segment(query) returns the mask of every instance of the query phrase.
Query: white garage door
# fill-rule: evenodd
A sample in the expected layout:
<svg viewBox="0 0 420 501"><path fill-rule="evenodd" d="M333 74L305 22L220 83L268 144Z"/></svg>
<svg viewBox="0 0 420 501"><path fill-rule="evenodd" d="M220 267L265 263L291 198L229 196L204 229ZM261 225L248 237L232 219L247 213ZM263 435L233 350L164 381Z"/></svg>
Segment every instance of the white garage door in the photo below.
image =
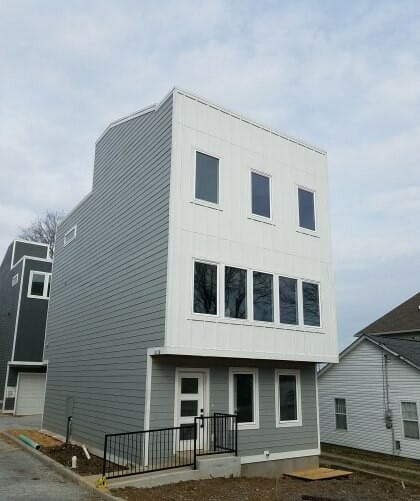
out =
<svg viewBox="0 0 420 501"><path fill-rule="evenodd" d="M17 398L16 402L15 413L19 415L25 415L40 414L43 412L45 392L46 377L46 373L24 373L20 372L18 377Z"/></svg>

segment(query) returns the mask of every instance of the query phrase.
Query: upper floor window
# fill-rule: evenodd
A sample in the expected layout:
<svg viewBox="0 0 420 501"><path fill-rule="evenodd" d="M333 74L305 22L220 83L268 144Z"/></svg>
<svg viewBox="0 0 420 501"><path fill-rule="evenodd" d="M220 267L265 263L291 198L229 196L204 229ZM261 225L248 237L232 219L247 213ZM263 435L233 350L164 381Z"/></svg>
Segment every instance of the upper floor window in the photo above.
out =
<svg viewBox="0 0 420 501"><path fill-rule="evenodd" d="M302 281L303 314L304 326L311 326L320 327L320 308L319 287L319 283L308 282Z"/></svg>
<svg viewBox="0 0 420 501"><path fill-rule="evenodd" d="M287 426L300 425L302 421L301 414L301 404L300 375L299 371L293 370L278 370L275 372L276 408L277 426Z"/></svg>
<svg viewBox="0 0 420 501"><path fill-rule="evenodd" d="M195 261L194 264L194 288L193 311L195 313L213 315L218 315L218 269L217 265L203 262Z"/></svg>
<svg viewBox="0 0 420 501"><path fill-rule="evenodd" d="M201 200L215 204L219 204L219 159L197 151L196 154L195 190L195 198Z"/></svg>
<svg viewBox="0 0 420 501"><path fill-rule="evenodd" d="M346 399L342 398L335 398L335 411L336 425L336 429L347 430L347 416L346 403Z"/></svg>
<svg viewBox="0 0 420 501"><path fill-rule="evenodd" d="M315 196L314 192L300 187L298 189L298 197L299 219L299 227L312 231L316 231L315 210Z"/></svg>
<svg viewBox="0 0 420 501"><path fill-rule="evenodd" d="M225 268L225 316L231 318L247 319L247 271L243 269L227 266Z"/></svg>
<svg viewBox="0 0 420 501"><path fill-rule="evenodd" d="M280 313L280 323L293 325L297 325L299 323L298 314L297 280L292 278L284 277L279 277L279 291Z"/></svg>
<svg viewBox="0 0 420 501"><path fill-rule="evenodd" d="M405 401L401 403L404 437L407 438L419 439L419 428L417 407L417 403Z"/></svg>
<svg viewBox="0 0 420 501"><path fill-rule="evenodd" d="M271 179L269 176L265 175L255 172L251 172L251 194L252 214L257 216L261 216L267 218L271 218L271 190L270 185Z"/></svg>
<svg viewBox="0 0 420 501"><path fill-rule="evenodd" d="M28 288L28 297L33 298L37 298L48 299L50 294L50 288L51 274L49 273L36 271L32 270L30 273Z"/></svg>
<svg viewBox="0 0 420 501"><path fill-rule="evenodd" d="M69 230L65 233L64 238L64 246L65 246L71 242L76 238L77 226L78 225L75 225Z"/></svg>
<svg viewBox="0 0 420 501"><path fill-rule="evenodd" d="M270 322L273 322L273 275L254 271L253 274L253 298L254 320Z"/></svg>

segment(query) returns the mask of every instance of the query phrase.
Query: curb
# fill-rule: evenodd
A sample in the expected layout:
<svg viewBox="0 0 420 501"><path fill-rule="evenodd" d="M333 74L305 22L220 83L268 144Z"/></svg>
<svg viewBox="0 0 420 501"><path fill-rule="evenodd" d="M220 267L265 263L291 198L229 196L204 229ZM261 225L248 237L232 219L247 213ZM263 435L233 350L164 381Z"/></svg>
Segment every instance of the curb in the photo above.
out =
<svg viewBox="0 0 420 501"><path fill-rule="evenodd" d="M106 491L96 488L86 481L79 475L41 452L30 447L6 431L3 431L2 434L17 445L31 454L40 461L54 470L63 477L79 485L107 501L126 501L119 497L117 497Z"/></svg>

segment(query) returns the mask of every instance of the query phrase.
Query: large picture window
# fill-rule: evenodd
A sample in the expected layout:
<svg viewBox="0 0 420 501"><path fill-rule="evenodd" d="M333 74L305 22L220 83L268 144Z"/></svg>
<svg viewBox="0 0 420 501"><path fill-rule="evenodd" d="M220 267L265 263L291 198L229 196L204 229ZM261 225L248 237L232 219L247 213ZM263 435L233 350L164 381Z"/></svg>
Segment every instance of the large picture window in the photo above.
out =
<svg viewBox="0 0 420 501"><path fill-rule="evenodd" d="M307 326L313 326L320 327L320 307L319 288L319 284L311 282L307 282L303 281L302 284L303 313L304 325Z"/></svg>
<svg viewBox="0 0 420 501"><path fill-rule="evenodd" d="M419 428L417 406L416 402L405 401L401 403L402 414L404 437L406 438L419 439Z"/></svg>
<svg viewBox="0 0 420 501"><path fill-rule="evenodd" d="M297 280L295 279L284 277L279 277L279 291L280 313L280 323L294 325L298 325L298 308L297 285Z"/></svg>
<svg viewBox="0 0 420 501"><path fill-rule="evenodd" d="M270 177L265 175L254 172L251 172L251 178L252 212L253 215L261 216L267 218L271 218L271 208L270 181Z"/></svg>
<svg viewBox="0 0 420 501"><path fill-rule="evenodd" d="M253 271L253 298L254 320L270 322L273 322L273 276L270 274Z"/></svg>
<svg viewBox="0 0 420 501"><path fill-rule="evenodd" d="M243 429L250 428L256 428L259 426L258 405L258 382L256 369L230 369L230 392L229 396L230 404L230 413L237 413L238 427Z"/></svg>
<svg viewBox="0 0 420 501"><path fill-rule="evenodd" d="M218 268L216 264L209 264L209 263L194 261L194 290L193 309L194 313L213 315L218 315Z"/></svg>
<svg viewBox="0 0 420 501"><path fill-rule="evenodd" d="M226 266L225 269L225 316L230 318L247 319L247 271L244 269Z"/></svg>
<svg viewBox="0 0 420 501"><path fill-rule="evenodd" d="M28 292L27 296L30 298L43 299L48 299L50 294L50 287L51 273L35 271L33 269L30 273L28 288Z"/></svg>
<svg viewBox="0 0 420 501"><path fill-rule="evenodd" d="M196 156L195 191L195 198L201 200L215 204L219 204L219 159L197 151Z"/></svg>
<svg viewBox="0 0 420 501"><path fill-rule="evenodd" d="M314 192L302 188L298 188L298 198L299 220L299 227L312 231L316 231L315 212L315 197Z"/></svg>
<svg viewBox="0 0 420 501"><path fill-rule="evenodd" d="M277 426L294 426L301 425L302 421L301 414L301 406L300 375L299 371L293 370L276 370L275 375L276 379L275 383L276 399L276 408Z"/></svg>

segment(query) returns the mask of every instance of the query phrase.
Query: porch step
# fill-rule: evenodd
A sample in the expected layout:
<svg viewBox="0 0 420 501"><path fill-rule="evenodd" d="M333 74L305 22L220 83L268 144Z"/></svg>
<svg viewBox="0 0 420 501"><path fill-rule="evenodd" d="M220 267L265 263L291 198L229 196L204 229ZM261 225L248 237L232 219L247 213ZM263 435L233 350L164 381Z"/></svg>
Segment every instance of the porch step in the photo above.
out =
<svg viewBox="0 0 420 501"><path fill-rule="evenodd" d="M197 458L197 469L195 470L190 467L185 467L162 471L142 474L107 480L108 488L111 489L121 488L127 486L131 486L141 488L146 488L175 483L193 480L197 480L221 477L227 478L240 476L241 467L240 458L229 456L222 455L218 456L205 456Z"/></svg>

